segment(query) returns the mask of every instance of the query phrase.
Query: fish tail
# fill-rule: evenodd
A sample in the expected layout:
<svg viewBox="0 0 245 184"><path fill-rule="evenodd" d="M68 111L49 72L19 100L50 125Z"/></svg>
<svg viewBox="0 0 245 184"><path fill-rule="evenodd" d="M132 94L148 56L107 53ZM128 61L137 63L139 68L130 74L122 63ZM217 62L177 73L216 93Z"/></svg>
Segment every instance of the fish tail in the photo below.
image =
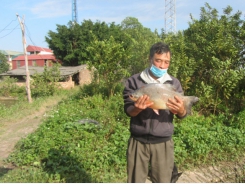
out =
<svg viewBox="0 0 245 184"><path fill-rule="evenodd" d="M189 114L191 114L191 109L194 103L195 103L199 101L199 98L194 96L185 96L184 105L187 112L187 114L191 115Z"/></svg>

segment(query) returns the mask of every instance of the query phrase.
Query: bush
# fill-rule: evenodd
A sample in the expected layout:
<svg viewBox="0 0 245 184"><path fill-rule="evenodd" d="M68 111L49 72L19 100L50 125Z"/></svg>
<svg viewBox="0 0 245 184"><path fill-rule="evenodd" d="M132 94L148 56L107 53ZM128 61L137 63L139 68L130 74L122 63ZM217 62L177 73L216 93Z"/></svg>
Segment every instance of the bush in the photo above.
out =
<svg viewBox="0 0 245 184"><path fill-rule="evenodd" d="M57 82L61 79L59 67L61 65L57 64L53 65L55 66L49 67L49 68L45 66L44 68L44 72L40 74L38 73L37 73L32 76L31 85L31 93L33 97L49 96L54 94L54 93L58 91L59 84Z"/></svg>
<svg viewBox="0 0 245 184"><path fill-rule="evenodd" d="M9 97L11 96L18 97L16 96L20 97L23 96L26 92L24 87L20 87L16 85L17 79L8 77L4 77L2 81L0 83L0 95L5 97Z"/></svg>

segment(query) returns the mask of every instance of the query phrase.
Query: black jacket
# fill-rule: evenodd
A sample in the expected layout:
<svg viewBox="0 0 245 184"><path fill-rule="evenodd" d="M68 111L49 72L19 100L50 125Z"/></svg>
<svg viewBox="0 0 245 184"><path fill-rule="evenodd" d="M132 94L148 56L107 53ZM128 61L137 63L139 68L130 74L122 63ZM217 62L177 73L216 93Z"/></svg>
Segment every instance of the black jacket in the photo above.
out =
<svg viewBox="0 0 245 184"><path fill-rule="evenodd" d="M171 139L173 132L174 128L173 123L173 114L168 110L159 110L159 115L156 114L151 108L147 108L139 113L137 116L130 118L130 128L131 136L137 140L146 143L158 143L166 141ZM141 87L147 83L140 77L140 73L139 73L132 76L125 81L125 87L123 92L124 104L124 112L129 116L131 116L127 113L127 109L131 106L134 106L134 102L129 98L129 94L130 94L135 90ZM172 76L170 76L172 80L166 81L165 84L167 83L172 84L179 93L183 93L181 85L178 79Z"/></svg>

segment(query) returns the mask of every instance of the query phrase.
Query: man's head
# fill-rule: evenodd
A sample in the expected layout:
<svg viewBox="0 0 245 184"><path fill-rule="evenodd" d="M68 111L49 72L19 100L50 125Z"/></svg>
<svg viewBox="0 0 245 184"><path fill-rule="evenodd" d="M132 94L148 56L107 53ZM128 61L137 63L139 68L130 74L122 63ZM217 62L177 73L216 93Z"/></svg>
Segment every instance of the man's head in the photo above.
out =
<svg viewBox="0 0 245 184"><path fill-rule="evenodd" d="M166 73L168 68L170 64L170 60L171 54L170 49L168 45L161 42L158 42L151 47L150 51L150 55L149 59L152 66L150 70L154 78L158 78L165 74Z"/></svg>
<svg viewBox="0 0 245 184"><path fill-rule="evenodd" d="M168 45L164 43L160 42L158 42L153 45L152 46L150 49L150 60L152 60L155 54L160 54L169 53L171 55L170 49Z"/></svg>

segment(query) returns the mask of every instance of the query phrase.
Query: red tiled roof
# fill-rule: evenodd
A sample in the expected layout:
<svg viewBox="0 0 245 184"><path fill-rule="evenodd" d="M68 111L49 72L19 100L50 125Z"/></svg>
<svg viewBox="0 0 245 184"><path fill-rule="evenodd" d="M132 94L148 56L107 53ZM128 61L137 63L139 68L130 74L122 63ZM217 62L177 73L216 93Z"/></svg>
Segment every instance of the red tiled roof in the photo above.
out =
<svg viewBox="0 0 245 184"><path fill-rule="evenodd" d="M50 52L54 52L52 50L48 48L44 48L36 46L28 45L27 48L27 52L41 51Z"/></svg>
<svg viewBox="0 0 245 184"><path fill-rule="evenodd" d="M29 61L30 60L37 60L41 59L54 60L55 62L56 59L54 55L47 54L45 55L27 55ZM16 60L25 60L25 56L23 55L21 55L13 59L13 61Z"/></svg>

